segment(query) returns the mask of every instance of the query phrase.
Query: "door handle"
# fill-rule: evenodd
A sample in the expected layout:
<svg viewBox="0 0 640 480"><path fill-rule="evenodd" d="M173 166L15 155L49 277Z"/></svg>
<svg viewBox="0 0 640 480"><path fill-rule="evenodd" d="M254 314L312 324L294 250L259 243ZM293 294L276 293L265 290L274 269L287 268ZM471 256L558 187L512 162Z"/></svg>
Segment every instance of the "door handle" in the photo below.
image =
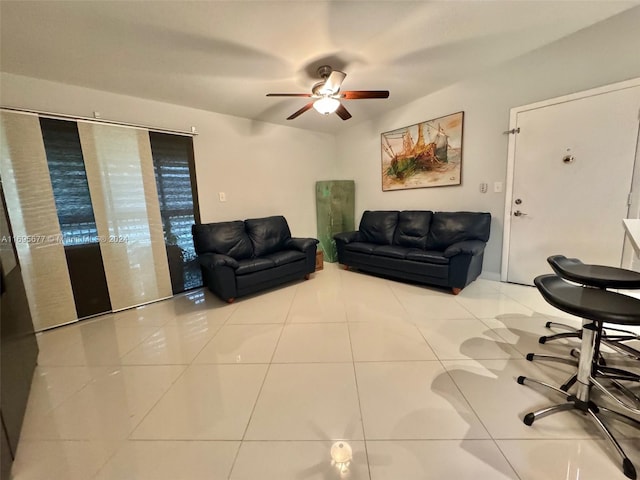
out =
<svg viewBox="0 0 640 480"><path fill-rule="evenodd" d="M514 212L513 215L518 217L522 216L526 216L527 214L522 212L518 210Z"/></svg>

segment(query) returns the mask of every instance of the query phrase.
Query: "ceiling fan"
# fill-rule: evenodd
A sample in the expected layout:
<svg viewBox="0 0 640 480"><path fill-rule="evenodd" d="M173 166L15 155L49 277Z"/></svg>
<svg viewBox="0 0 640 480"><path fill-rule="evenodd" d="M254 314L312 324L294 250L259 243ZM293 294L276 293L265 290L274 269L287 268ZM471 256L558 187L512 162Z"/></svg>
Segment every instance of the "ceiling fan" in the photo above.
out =
<svg viewBox="0 0 640 480"><path fill-rule="evenodd" d="M340 100L348 100L378 98L389 98L389 91L385 90L345 91L341 91L340 88L346 76L344 72L334 70L329 66L325 65L318 68L318 73L322 80L312 86L312 93L270 93L266 96L295 97L309 97L314 99L288 117L287 120L292 120L313 107L317 111L322 114L327 115L335 112L342 120L348 120L352 116L342 104Z"/></svg>

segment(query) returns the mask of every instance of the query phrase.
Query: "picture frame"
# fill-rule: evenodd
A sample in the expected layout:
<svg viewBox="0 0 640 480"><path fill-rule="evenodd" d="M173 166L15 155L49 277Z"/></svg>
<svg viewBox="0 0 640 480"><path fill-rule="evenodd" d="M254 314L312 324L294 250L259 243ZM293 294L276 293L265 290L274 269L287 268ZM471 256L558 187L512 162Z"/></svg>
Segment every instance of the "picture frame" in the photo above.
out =
<svg viewBox="0 0 640 480"><path fill-rule="evenodd" d="M387 132L381 133L381 159L382 191L403 190L407 189L461 185L462 167L464 111L458 112Z"/></svg>

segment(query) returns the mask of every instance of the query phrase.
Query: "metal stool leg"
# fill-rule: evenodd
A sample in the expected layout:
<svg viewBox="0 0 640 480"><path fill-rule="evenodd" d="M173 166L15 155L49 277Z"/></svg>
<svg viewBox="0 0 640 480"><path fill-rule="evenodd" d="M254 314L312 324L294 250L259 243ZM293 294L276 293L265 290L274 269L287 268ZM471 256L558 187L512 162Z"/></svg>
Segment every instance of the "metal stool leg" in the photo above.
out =
<svg viewBox="0 0 640 480"><path fill-rule="evenodd" d="M578 362L575 358L571 357L564 357L541 354L528 353L525 358L530 361L537 360L551 361L568 364L574 366L578 367Z"/></svg>
<svg viewBox="0 0 640 480"><path fill-rule="evenodd" d="M540 344L544 344L548 341L563 338L580 338L581 334L580 330L566 324L548 321L545 325L546 328L554 328L568 330L568 332L564 333L559 333L546 336L541 336L538 341Z"/></svg>
<svg viewBox="0 0 640 480"><path fill-rule="evenodd" d="M629 478L635 480L637 477L637 473L633 464L608 428L601 420L596 412L592 407L587 410L591 417L601 430L612 445L615 451L622 460L622 468L625 475Z"/></svg>
<svg viewBox="0 0 640 480"><path fill-rule="evenodd" d="M607 439L613 446L615 451L622 460L622 468L625 476L633 480L637 479L637 472L631 461L606 425L602 422L598 414L600 410L609 413L613 413L628 421L640 423L628 416L612 410L598 407L590 398L591 386L596 385L599 389L603 387L592 377L597 368L596 360L599 356L598 339L602 326L583 318L581 351L578 360L578 370L573 381L577 386L575 395L570 395L563 390L541 381L521 376L517 380L519 384L534 383L545 387L567 398L567 403L554 405L524 415L523 421L526 425L531 426L537 420L559 412L571 410L578 410L584 413L588 413ZM626 404L617 400L622 405L628 408Z"/></svg>

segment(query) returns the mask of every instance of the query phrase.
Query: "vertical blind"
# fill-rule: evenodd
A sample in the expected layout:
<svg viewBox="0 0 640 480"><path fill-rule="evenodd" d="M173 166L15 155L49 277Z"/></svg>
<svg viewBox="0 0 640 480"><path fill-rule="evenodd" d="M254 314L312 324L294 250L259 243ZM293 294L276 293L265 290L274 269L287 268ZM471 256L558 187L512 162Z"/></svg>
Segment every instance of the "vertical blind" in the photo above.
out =
<svg viewBox="0 0 640 480"><path fill-rule="evenodd" d="M120 310L170 296L183 290L202 286L200 271L195 258L190 228L199 218L194 192L195 180L192 137L157 133L145 129L86 122L40 118L36 115L2 111L2 159L0 171L6 191L9 214L16 235L38 235L49 240L41 245L25 244L19 253L36 328L40 330L75 320L77 316L74 306L72 291L64 256L90 245L100 249L112 310ZM40 252L47 248L46 260Z"/></svg>
<svg viewBox="0 0 640 480"><path fill-rule="evenodd" d="M78 127L103 261L113 310L118 310L145 303L157 299L171 296L171 287L152 163L148 132L139 129L79 122Z"/></svg>
<svg viewBox="0 0 640 480"><path fill-rule="evenodd" d="M172 247L177 247L181 254L182 269L178 272L171 271L172 280L179 276L178 281L174 281L174 293L202 286L201 270L197 261L190 227L200 219L196 217L198 210L194 205L194 197L191 165L193 165L193 143L190 137L179 136L156 132L149 133L152 152L160 209L170 265L172 267L171 259Z"/></svg>
<svg viewBox="0 0 640 480"><path fill-rule="evenodd" d="M77 317L64 249L60 240L60 229L38 116L4 111L0 115L0 143L1 147L0 168L6 202L33 322L36 331L75 321Z"/></svg>

